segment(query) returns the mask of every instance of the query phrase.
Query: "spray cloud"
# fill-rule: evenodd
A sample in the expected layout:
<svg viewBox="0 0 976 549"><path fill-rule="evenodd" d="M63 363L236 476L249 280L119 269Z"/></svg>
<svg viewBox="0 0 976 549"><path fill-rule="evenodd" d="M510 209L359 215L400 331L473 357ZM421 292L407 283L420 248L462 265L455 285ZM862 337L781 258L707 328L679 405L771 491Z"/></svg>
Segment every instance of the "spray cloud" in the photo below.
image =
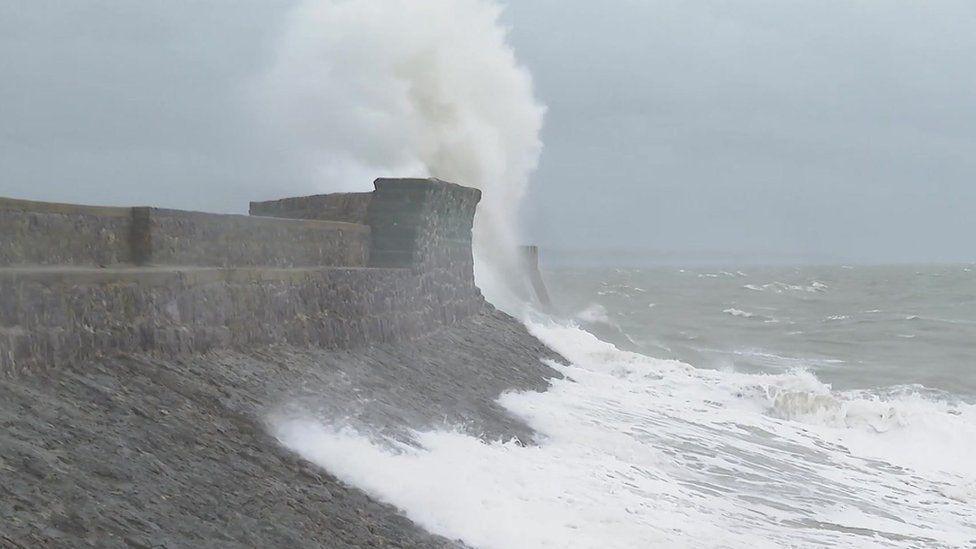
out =
<svg viewBox="0 0 976 549"><path fill-rule="evenodd" d="M506 273L513 271L518 206L541 151L540 131L545 108L534 98L530 73L518 64L499 20L501 8L491 0L304 0L290 14L278 42L272 67L262 82L262 96L276 130L287 136L297 158L311 168L321 191L364 190L376 176L430 176L482 189L483 197L474 229L476 277L490 299L507 299Z"/></svg>

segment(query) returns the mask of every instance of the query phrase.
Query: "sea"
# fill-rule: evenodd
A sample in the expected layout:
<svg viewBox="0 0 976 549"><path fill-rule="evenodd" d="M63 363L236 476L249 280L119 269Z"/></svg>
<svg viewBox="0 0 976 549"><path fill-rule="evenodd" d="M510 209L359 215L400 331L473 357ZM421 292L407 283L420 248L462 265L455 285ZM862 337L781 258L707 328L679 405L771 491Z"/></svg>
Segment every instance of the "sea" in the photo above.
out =
<svg viewBox="0 0 976 549"><path fill-rule="evenodd" d="M903 548L976 547L976 265L837 266L692 268L558 268L544 273L554 305L550 311L527 307L514 312L534 335L566 357L568 364L550 363L565 376L543 392L501 394L498 402L536 431L533 445L516 440L483 441L458 429L416 433L417 445L392 448L357 433L296 426L279 434L282 441L352 484L397 507L422 527L477 548L688 548L880 547Z"/></svg>

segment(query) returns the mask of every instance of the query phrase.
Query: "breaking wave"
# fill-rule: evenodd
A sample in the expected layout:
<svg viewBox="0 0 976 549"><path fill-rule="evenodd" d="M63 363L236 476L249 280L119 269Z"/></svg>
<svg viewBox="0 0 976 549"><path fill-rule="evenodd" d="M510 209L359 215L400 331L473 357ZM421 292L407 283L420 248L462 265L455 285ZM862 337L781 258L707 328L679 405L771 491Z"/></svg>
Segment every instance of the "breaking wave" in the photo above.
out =
<svg viewBox="0 0 976 549"><path fill-rule="evenodd" d="M416 445L377 442L361 433L300 418L276 423L276 435L288 447L377 498L392 504L426 529L477 547L814 547L950 547L976 544L976 485L970 458L976 450L976 407L906 386L883 393L834 391L810 373L754 374L698 369L677 361L656 359L618 349L570 323L541 319L527 322L531 332L569 359L570 365L551 364L567 378L553 381L549 391L505 394L498 402L539 433L534 445L514 441L483 441L459 430L415 433Z"/></svg>
<svg viewBox="0 0 976 549"><path fill-rule="evenodd" d="M476 277L489 298L505 300L510 281L505 273L514 272L518 208L541 151L540 133L545 108L535 99L531 75L517 61L507 41L507 30L499 21L501 7L491 0L302 0L290 14L276 44L271 67L257 85L257 99L273 133L292 150L297 164L306 166L323 191L371 190L369 184L377 176L435 177L482 189L483 197L475 222Z"/></svg>
<svg viewBox="0 0 976 549"><path fill-rule="evenodd" d="M760 285L754 284L749 284L743 285L743 289L748 289L754 291L764 291L769 290L776 293L791 292L821 293L828 290L829 286L822 282L814 280L808 285L794 284L790 284L777 281Z"/></svg>

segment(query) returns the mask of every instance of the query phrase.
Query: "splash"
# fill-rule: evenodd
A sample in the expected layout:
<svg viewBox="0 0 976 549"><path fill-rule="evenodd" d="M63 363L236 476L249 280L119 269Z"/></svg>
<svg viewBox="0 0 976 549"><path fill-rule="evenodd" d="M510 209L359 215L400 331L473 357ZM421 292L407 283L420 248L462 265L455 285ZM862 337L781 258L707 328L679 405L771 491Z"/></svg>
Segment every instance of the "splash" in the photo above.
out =
<svg viewBox="0 0 976 549"><path fill-rule="evenodd" d="M260 93L273 129L293 150L297 161L309 167L321 191L366 190L376 176L430 176L482 189L483 199L474 225L476 277L489 298L507 292L505 272L514 272L518 208L541 151L540 131L545 108L534 98L531 76L517 61L500 20L501 8L490 0L306 0L291 11L276 45L271 69L261 82Z"/></svg>
<svg viewBox="0 0 976 549"><path fill-rule="evenodd" d="M976 514L970 501L976 491L971 460L976 434L976 407L932 400L911 392L887 395L834 391L810 373L747 374L709 370L620 350L571 324L528 321L529 330L568 359L572 365L550 364L565 375L546 391L502 394L498 402L539 434L536 445L481 440L458 431L442 430L415 433L415 445L383 444L362 433L307 418L276 422L272 431L284 445L380 500L393 504L426 529L472 546L499 549L514 547L762 547L965 547L976 543Z"/></svg>

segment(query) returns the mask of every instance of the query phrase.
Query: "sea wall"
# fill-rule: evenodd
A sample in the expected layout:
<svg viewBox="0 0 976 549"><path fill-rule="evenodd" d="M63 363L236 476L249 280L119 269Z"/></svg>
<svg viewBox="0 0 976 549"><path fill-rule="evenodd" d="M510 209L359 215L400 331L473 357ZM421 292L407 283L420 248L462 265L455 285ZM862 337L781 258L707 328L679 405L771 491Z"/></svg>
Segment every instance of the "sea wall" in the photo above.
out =
<svg viewBox="0 0 976 549"><path fill-rule="evenodd" d="M152 208L135 208L135 213L148 218L146 231L149 242L149 252L142 255L143 264L231 267L259 266L280 267L331 266L363 267L368 263L370 228L365 225L332 221L280 219L239 215L223 215Z"/></svg>
<svg viewBox="0 0 976 549"><path fill-rule="evenodd" d="M250 215L284 218L329 220L356 223L365 223L367 209L373 197L373 192L363 192L361 193L339 193L287 198L276 200L260 202L250 202Z"/></svg>
<svg viewBox="0 0 976 549"><path fill-rule="evenodd" d="M19 265L108 265L132 262L130 235L132 220L130 208L118 208L49 203L0 198L0 266Z"/></svg>
<svg viewBox="0 0 976 549"><path fill-rule="evenodd" d="M224 215L144 207L127 208L48 203L0 198L0 266L64 265L110 267L127 264L182 265L229 267L244 266L296 267L307 266L367 266L371 230L367 225L314 219L283 219L236 215Z"/></svg>
<svg viewBox="0 0 976 549"><path fill-rule="evenodd" d="M362 224L308 218L294 219L220 215L149 208L93 208L17 201L17 207L0 208L0 227L16 227L18 232L0 240L0 372L13 373L119 353L180 354L281 344L339 349L409 340L488 309L472 277L471 226L480 191L436 180L379 180L373 193L361 193L355 201L366 203ZM330 201L320 196L291 200L292 212L307 211Z"/></svg>

